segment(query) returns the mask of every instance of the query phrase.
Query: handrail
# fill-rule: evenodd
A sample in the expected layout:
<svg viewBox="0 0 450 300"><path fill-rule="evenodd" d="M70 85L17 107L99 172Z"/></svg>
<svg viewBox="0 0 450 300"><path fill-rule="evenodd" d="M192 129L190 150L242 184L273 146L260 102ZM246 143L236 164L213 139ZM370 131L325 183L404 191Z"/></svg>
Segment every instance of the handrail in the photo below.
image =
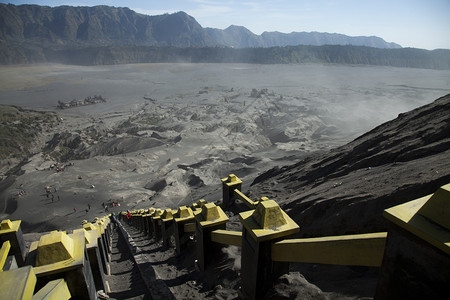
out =
<svg viewBox="0 0 450 300"><path fill-rule="evenodd" d="M10 241L5 241L2 246L0 250L0 272L2 272L8 256L9 252L11 248L11 244Z"/></svg>
<svg viewBox="0 0 450 300"><path fill-rule="evenodd" d="M234 196L238 199L239 199L245 203L249 208L254 209L256 209L255 208L259 202L257 201L253 201L250 199L244 194L239 190L237 189L236 188L233 192Z"/></svg>
<svg viewBox="0 0 450 300"><path fill-rule="evenodd" d="M314 263L355 266L367 266L380 267L382 262L387 235L387 232L381 232L379 233L360 234L352 235L334 236L300 239L287 239L273 244L271 256L273 261L288 262Z"/></svg>
<svg viewBox="0 0 450 300"><path fill-rule="evenodd" d="M212 231L211 234L211 240L214 242L228 245L232 245L240 247L242 246L242 232L238 231L231 231L219 229L218 230Z"/></svg>

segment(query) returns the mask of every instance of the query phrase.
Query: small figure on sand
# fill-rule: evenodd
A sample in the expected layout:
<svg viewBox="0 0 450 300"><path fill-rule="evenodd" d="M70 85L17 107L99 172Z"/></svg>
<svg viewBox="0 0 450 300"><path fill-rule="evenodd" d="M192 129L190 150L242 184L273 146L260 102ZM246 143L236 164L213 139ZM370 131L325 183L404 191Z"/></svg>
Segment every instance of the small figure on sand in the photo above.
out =
<svg viewBox="0 0 450 300"><path fill-rule="evenodd" d="M77 212L77 208L75 207L73 209L75 214Z"/></svg>
<svg viewBox="0 0 450 300"><path fill-rule="evenodd" d="M131 225L131 214L129 210L127 210L127 215L126 215L128 222L129 225Z"/></svg>

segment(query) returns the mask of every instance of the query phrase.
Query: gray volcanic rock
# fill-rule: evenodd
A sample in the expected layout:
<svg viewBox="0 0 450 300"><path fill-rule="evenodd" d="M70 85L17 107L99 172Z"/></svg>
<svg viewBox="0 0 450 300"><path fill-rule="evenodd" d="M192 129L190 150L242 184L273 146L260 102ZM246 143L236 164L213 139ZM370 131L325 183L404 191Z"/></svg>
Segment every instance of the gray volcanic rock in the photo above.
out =
<svg viewBox="0 0 450 300"><path fill-rule="evenodd" d="M272 169L256 178L250 189L250 195L256 199L262 196L266 196L277 201L302 228L300 236L316 236L381 231L387 230L387 223L381 215L384 209L433 193L436 189L450 181L450 95L446 95L430 104L400 115L396 119L381 125L344 146L332 150L324 154L311 156L296 164Z"/></svg>
<svg viewBox="0 0 450 300"><path fill-rule="evenodd" d="M278 300L289 299L307 299L326 300L330 299L316 286L310 283L306 280L304 276L297 272L291 272L290 274L286 274L281 276L277 281L273 287L268 291L264 299L274 299Z"/></svg>

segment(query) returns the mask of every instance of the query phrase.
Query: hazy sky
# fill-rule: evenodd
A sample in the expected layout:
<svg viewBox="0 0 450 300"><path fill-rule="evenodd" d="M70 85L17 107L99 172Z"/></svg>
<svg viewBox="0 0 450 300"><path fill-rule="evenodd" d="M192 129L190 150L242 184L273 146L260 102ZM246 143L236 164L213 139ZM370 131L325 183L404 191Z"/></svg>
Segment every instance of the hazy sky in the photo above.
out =
<svg viewBox="0 0 450 300"><path fill-rule="evenodd" d="M158 1L144 0L125 1L121 0L78 0L58 1L52 0L6 1L0 0L1 3L24 4L35 4L53 6L67 5L76 6L83 6L106 5L120 7L128 7L140 13L151 15L184 11L195 18L204 27L210 27L224 29L231 25L239 25L244 26L256 34L260 34L265 31L276 31L288 33L294 31L313 31L335 33L340 33L352 36L378 36L389 42L395 42L405 47L412 47L428 49L445 48L450 50L450 0L275 0L162 0Z"/></svg>

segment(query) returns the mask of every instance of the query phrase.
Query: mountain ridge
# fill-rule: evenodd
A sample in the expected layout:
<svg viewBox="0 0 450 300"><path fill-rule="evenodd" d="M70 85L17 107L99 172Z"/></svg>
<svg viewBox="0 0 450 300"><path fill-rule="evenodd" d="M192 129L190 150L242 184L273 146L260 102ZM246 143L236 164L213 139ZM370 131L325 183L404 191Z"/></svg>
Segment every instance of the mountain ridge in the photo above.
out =
<svg viewBox="0 0 450 300"><path fill-rule="evenodd" d="M195 19L184 12L154 16L149 16L137 13L127 8L119 8L107 6L81 7L63 6L53 8L49 6L0 4L0 64L61 63L66 64L85 65L141 63L180 62L281 64L298 63L355 64L433 69L450 69L450 50L443 49L429 50L410 48L398 48L396 44L388 43L378 37L349 37L339 34L294 32L289 34L274 32L265 32L259 36L242 26L230 26L224 30L208 28L203 28ZM326 45L301 45L293 46L296 37L303 37L311 43ZM325 43L336 43L331 45Z"/></svg>
<svg viewBox="0 0 450 300"><path fill-rule="evenodd" d="M308 45L358 45L383 48L401 48L399 44L389 43L378 37L353 37L337 33L301 32L284 33L276 32L265 32L260 35L256 35L243 26L232 25L224 30L212 28L204 28L191 16L181 11L176 13L151 16L138 13L126 7L97 6L87 7L60 6L56 7L33 5L26 5L0 4L0 40L21 40L42 41L47 43L68 44L78 43L83 44L88 41L92 45L132 45L189 47L208 46L219 46L243 48L250 47L262 47Z"/></svg>

